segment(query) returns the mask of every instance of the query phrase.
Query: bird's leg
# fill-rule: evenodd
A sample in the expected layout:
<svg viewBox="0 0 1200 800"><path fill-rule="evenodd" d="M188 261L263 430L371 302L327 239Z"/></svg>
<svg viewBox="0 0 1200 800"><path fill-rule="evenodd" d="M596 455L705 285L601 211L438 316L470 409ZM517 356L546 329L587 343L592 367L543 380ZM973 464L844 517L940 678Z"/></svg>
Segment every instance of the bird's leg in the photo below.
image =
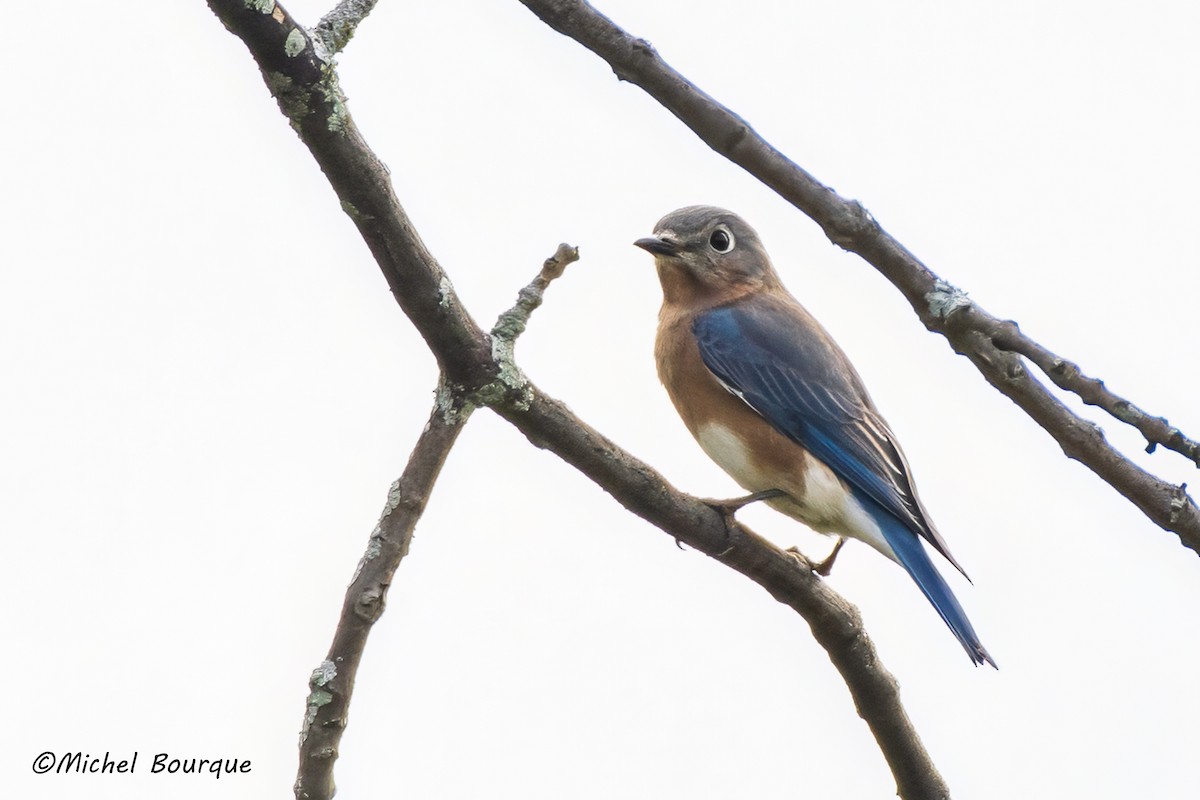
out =
<svg viewBox="0 0 1200 800"><path fill-rule="evenodd" d="M735 512L748 505L760 501L784 496L786 493L781 490L772 488L753 493L745 496L726 500L705 499L701 501L719 511L728 517L732 517Z"/></svg>

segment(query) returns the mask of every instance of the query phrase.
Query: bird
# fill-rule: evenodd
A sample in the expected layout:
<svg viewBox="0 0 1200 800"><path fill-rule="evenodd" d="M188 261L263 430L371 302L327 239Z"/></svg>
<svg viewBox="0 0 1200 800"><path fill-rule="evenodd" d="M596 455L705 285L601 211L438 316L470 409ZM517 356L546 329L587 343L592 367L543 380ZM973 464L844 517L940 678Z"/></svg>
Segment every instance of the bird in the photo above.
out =
<svg viewBox="0 0 1200 800"><path fill-rule="evenodd" d="M663 296L654 350L658 375L679 415L703 451L751 495L729 503L730 510L758 500L817 531L840 537L829 559L815 567L825 575L847 537L862 541L905 569L976 664L996 665L922 543L927 543L970 580L941 537L918 496L910 468L894 433L877 409L854 366L832 337L784 286L756 231L735 213L717 207L700 205L677 209L660 219L650 235L633 243L654 256Z"/></svg>

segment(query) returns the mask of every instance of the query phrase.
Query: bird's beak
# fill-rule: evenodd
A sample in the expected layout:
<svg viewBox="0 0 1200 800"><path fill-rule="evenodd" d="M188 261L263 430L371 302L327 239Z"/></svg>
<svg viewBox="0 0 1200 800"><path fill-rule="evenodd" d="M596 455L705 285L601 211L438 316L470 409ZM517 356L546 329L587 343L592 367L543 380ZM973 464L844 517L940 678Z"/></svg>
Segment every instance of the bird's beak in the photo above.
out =
<svg viewBox="0 0 1200 800"><path fill-rule="evenodd" d="M653 254L669 256L677 255L680 251L680 246L675 242L669 239L651 236L636 240L633 244Z"/></svg>

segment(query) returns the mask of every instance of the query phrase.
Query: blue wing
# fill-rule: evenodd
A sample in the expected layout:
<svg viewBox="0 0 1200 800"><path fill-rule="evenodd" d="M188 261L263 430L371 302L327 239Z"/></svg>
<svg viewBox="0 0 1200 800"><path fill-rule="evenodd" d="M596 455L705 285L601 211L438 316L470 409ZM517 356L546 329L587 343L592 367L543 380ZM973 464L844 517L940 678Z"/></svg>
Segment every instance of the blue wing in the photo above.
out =
<svg viewBox="0 0 1200 800"><path fill-rule="evenodd" d="M980 643L965 614L917 539L923 536L960 571L917 497L905 458L886 423L875 408L850 361L819 324L800 307L770 295L752 295L696 315L692 327L703 361L712 373L774 427L813 454L843 480L875 521L900 561L976 663L994 663Z"/></svg>
<svg viewBox="0 0 1200 800"><path fill-rule="evenodd" d="M906 460L886 423L875 408L849 360L818 323L799 307L769 296L753 295L733 304L703 312L694 319L692 327L704 364L728 387L782 433L803 446L861 494L865 495L914 533L926 539L962 572L927 516L915 492Z"/></svg>

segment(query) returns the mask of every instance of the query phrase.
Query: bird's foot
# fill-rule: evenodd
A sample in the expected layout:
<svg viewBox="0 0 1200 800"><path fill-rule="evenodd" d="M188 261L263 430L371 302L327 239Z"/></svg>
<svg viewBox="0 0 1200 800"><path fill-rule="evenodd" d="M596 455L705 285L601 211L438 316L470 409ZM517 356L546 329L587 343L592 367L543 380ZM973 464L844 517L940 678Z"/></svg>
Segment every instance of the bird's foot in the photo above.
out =
<svg viewBox="0 0 1200 800"><path fill-rule="evenodd" d="M732 533L738 524L735 515L738 510L752 503L786 495L784 491L777 489L769 489L750 494L742 497L725 500L720 500L709 498L700 498L702 502L720 513L724 523L726 539L732 539ZM731 542L730 547L715 557L722 558L733 550L734 546Z"/></svg>
<svg viewBox="0 0 1200 800"><path fill-rule="evenodd" d="M830 555L820 562L813 562L807 557L795 546L789 548L785 551L795 557L802 567L824 577L828 577L838 554L845 543L846 538L840 536Z"/></svg>
<svg viewBox="0 0 1200 800"><path fill-rule="evenodd" d="M739 510L747 505L763 500L784 496L784 492L777 489L768 489L737 498L722 500L707 498L701 498L702 502L722 514L725 525L726 535L729 536L737 523L734 515Z"/></svg>
<svg viewBox="0 0 1200 800"><path fill-rule="evenodd" d="M830 554L823 560L813 566L813 571L824 577L828 577L831 572L835 560L847 540L843 537L839 537L838 540Z"/></svg>

